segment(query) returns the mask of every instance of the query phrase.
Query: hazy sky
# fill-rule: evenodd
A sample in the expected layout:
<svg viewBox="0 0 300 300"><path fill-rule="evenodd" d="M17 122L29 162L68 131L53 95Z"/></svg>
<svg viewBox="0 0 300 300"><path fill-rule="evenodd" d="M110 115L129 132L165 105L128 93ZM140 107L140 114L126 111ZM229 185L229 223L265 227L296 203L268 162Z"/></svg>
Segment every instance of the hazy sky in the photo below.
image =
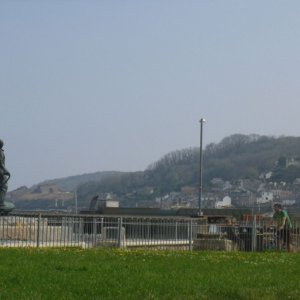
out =
<svg viewBox="0 0 300 300"><path fill-rule="evenodd" d="M251 134L300 136L300 1L254 1L207 0L200 1L152 0L54 1L0 0L0 137L5 141L6 165L12 175L9 185L10 190L23 185L30 186L43 180L105 170L130 171L142 170L169 152L199 145L199 118L206 117L203 140L205 145L235 133Z"/></svg>

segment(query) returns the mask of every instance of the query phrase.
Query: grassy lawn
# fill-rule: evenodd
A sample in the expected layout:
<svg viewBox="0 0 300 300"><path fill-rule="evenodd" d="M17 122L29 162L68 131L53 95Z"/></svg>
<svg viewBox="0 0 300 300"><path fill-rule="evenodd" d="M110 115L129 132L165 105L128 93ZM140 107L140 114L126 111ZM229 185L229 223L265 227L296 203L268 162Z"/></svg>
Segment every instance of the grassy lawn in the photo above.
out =
<svg viewBox="0 0 300 300"><path fill-rule="evenodd" d="M300 254L290 253L247 253L203 252L124 250L92 250L70 249L0 249L0 299L143 299L266 299L300 299Z"/></svg>

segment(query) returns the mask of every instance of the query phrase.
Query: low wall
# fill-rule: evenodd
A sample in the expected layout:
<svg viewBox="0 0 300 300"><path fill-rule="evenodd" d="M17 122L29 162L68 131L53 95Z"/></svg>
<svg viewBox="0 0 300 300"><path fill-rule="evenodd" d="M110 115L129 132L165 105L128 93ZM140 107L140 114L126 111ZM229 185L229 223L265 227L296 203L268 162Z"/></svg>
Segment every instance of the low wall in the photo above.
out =
<svg viewBox="0 0 300 300"><path fill-rule="evenodd" d="M238 245L234 242L232 240L224 239L195 239L193 242L193 250L205 250L234 251L238 251Z"/></svg>
<svg viewBox="0 0 300 300"><path fill-rule="evenodd" d="M72 235L73 231L70 226L49 226L47 219L41 219L39 224L37 218L19 218L7 216L0 218L0 240L5 241L13 240L16 241L31 241L36 242L39 236L39 241L55 242L71 240Z"/></svg>

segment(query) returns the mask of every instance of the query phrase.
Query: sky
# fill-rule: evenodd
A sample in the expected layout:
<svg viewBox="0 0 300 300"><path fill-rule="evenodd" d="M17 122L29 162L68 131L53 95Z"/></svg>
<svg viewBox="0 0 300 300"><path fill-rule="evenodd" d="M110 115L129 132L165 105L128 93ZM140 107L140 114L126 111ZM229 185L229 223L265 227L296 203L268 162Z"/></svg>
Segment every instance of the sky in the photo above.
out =
<svg viewBox="0 0 300 300"><path fill-rule="evenodd" d="M44 180L100 171L142 171L169 152L199 146L200 136L200 118L206 118L203 133L203 144L217 143L227 136L238 133L280 136L300 136L299 116L300 110L300 1L254 0L249 1L213 0L192 1L162 0L145 1L137 0L34 0L0 0L0 138L4 140L6 166L10 173L9 190L25 185L29 187Z"/></svg>

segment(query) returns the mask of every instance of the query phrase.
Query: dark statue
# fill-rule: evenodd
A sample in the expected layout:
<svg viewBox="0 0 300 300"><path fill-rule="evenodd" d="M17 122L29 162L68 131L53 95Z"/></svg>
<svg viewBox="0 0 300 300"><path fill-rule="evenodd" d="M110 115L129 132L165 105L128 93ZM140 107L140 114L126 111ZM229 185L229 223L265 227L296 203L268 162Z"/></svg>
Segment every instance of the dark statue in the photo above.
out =
<svg viewBox="0 0 300 300"><path fill-rule="evenodd" d="M6 169L5 164L5 157L3 147L4 143L0 138L0 212L1 214L6 213L10 211L14 208L13 204L8 202L5 202L5 198L8 187L7 183L10 177L10 172Z"/></svg>

